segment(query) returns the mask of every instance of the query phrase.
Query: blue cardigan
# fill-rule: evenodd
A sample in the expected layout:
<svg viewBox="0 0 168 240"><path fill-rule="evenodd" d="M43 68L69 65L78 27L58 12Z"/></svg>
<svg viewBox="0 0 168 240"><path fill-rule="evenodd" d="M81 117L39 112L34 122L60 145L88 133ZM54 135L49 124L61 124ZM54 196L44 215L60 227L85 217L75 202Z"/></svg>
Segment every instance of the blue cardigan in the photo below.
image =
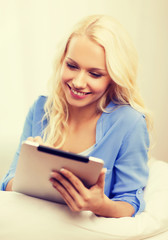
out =
<svg viewBox="0 0 168 240"><path fill-rule="evenodd" d="M103 112L97 123L96 132L96 142L93 149L89 155L103 159L107 170L105 180L105 194L111 199L117 201L125 201L133 205L135 209L135 213L144 211L145 203L143 197L143 190L147 183L148 175L148 171L147 162L148 158L149 138L144 115L140 113L128 105L117 105L112 102L107 106L108 112ZM7 184L10 179L14 177L18 159L22 141L26 140L30 136L34 137L37 136L42 136L42 132L48 121L41 122L44 112L44 105L46 101L46 97L40 96L30 109L25 122L23 131L18 149L15 155L14 159L8 172L1 181L0 186L1 190L5 190Z"/></svg>

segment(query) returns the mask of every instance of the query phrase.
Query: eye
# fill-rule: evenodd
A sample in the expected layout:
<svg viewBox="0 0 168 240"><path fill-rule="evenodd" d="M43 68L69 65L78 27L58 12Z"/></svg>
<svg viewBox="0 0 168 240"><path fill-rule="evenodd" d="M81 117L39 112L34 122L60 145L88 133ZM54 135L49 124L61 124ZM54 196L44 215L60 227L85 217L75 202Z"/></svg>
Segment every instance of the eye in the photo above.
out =
<svg viewBox="0 0 168 240"><path fill-rule="evenodd" d="M90 75L95 78L99 78L102 77L102 74L91 72L89 72Z"/></svg>
<svg viewBox="0 0 168 240"><path fill-rule="evenodd" d="M74 70L79 68L75 65L68 62L66 62L66 64L68 68Z"/></svg>

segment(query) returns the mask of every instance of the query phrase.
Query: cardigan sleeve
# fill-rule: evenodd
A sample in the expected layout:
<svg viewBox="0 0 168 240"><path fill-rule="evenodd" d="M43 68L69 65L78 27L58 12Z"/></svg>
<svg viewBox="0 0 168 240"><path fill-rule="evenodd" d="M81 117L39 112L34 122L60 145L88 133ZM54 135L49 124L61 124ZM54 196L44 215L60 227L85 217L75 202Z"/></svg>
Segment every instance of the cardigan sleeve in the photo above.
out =
<svg viewBox="0 0 168 240"><path fill-rule="evenodd" d="M28 138L28 137L32 136L32 127L33 113L35 105L35 102L32 107L30 109L28 113L24 124L23 131L21 136L19 145L16 152L12 163L10 167L8 172L7 173L3 178L0 183L0 190L5 191L6 187L8 183L15 175L15 174L17 163L19 156L21 146L22 142Z"/></svg>
<svg viewBox="0 0 168 240"><path fill-rule="evenodd" d="M145 209L145 204L143 196L143 190L147 183L148 175L148 168L147 164L148 156L149 140L148 133L144 116L143 116L137 120L135 124L131 127L127 134L124 138L119 152L114 165L114 170L113 172L115 181L113 187L111 194L112 196L112 200L119 201L125 201L131 204L135 208L135 212L134 216L137 212L141 212Z"/></svg>

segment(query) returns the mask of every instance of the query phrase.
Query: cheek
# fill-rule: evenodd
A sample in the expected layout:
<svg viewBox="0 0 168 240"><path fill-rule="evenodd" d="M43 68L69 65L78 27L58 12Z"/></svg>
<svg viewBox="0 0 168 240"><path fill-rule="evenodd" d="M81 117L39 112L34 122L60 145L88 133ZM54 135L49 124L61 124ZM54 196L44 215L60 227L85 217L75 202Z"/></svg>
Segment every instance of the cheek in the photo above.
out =
<svg viewBox="0 0 168 240"><path fill-rule="evenodd" d="M102 81L102 82L98 84L94 84L93 83L92 88L94 91L95 92L98 94L103 94L107 89L107 87L108 89L110 85L109 81L105 82L107 81Z"/></svg>
<svg viewBox="0 0 168 240"><path fill-rule="evenodd" d="M74 73L66 68L64 67L63 66L61 73L61 82L64 83L65 83L73 79L74 77Z"/></svg>
<svg viewBox="0 0 168 240"><path fill-rule="evenodd" d="M62 67L61 74L61 82L64 83L65 82L67 77L65 76L67 75L66 72L65 67Z"/></svg>

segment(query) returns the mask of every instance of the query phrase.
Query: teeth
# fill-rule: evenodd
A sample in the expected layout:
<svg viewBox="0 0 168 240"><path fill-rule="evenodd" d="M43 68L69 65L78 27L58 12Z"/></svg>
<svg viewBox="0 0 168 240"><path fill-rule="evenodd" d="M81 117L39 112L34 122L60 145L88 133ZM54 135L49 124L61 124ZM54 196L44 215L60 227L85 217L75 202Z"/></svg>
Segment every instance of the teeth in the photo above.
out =
<svg viewBox="0 0 168 240"><path fill-rule="evenodd" d="M72 92L77 95L82 96L86 94L84 93L78 92L72 89L71 90Z"/></svg>

